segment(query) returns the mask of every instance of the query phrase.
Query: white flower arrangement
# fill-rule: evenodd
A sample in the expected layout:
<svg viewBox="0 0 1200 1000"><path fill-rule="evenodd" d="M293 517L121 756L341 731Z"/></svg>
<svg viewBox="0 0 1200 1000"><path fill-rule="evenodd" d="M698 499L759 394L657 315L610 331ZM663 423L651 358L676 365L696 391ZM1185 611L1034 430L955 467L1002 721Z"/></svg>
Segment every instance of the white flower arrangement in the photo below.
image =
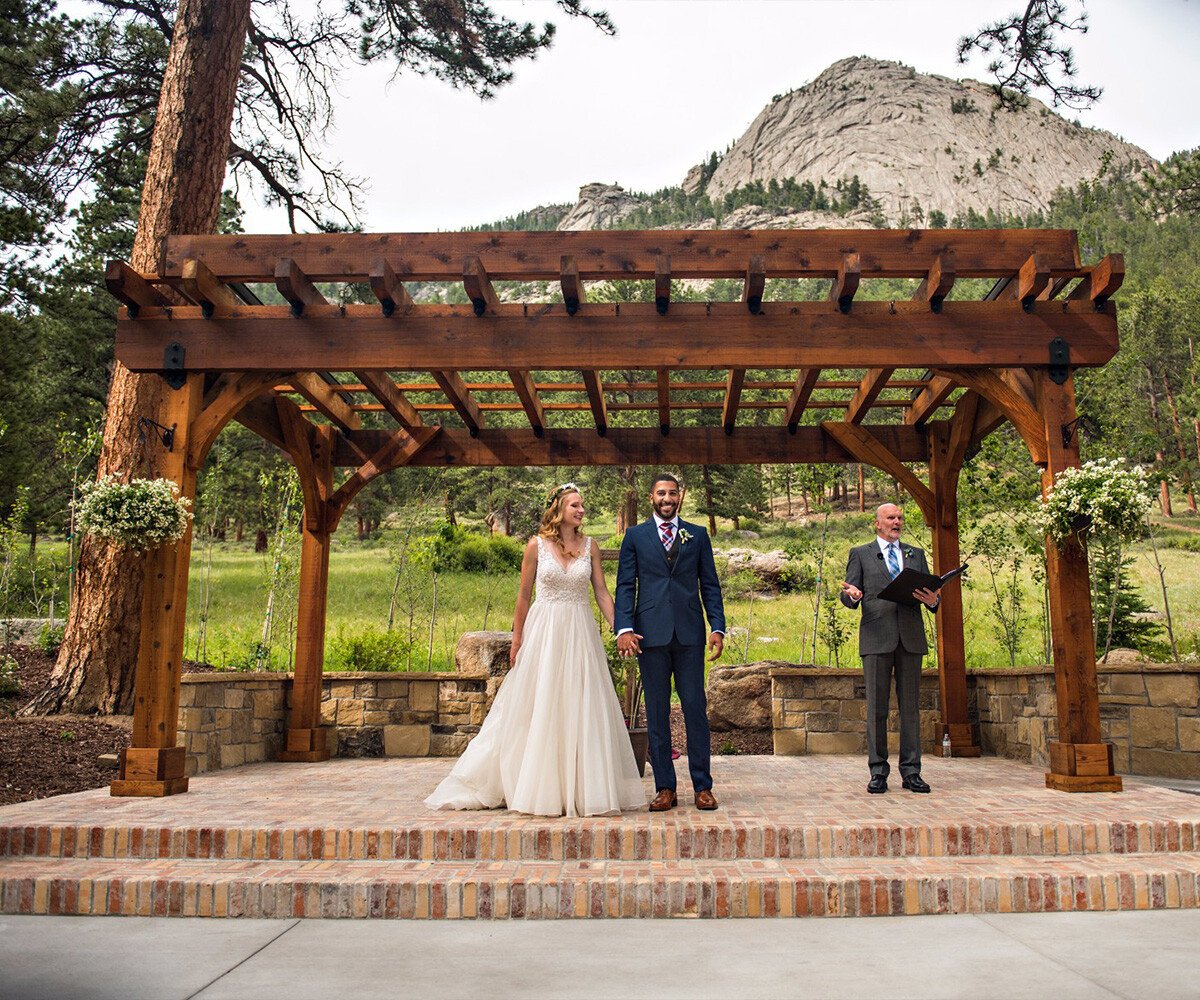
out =
<svg viewBox="0 0 1200 1000"><path fill-rule="evenodd" d="M692 537L691 533L685 528L681 527L678 533L679 540L681 546L685 545Z"/></svg>
<svg viewBox="0 0 1200 1000"><path fill-rule="evenodd" d="M1148 475L1140 465L1128 467L1122 459L1100 459L1084 463L1081 467L1067 469L1057 475L1049 494L1037 502L1032 519L1036 526L1060 543L1073 536L1081 537L1134 539L1142 534L1153 497Z"/></svg>
<svg viewBox="0 0 1200 1000"><path fill-rule="evenodd" d="M192 516L189 499L179 497L177 484L167 479L134 479L126 483L113 474L82 486L75 510L78 530L109 539L118 544L138 550L148 549L182 537Z"/></svg>

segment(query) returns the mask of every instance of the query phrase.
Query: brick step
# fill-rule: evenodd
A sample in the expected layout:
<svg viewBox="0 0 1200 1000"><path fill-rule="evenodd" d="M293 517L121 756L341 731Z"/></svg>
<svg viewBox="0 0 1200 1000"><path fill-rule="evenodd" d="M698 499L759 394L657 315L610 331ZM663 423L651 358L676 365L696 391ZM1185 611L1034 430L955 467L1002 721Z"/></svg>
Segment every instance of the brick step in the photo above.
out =
<svg viewBox="0 0 1200 1000"><path fill-rule="evenodd" d="M0 826L0 857L142 858L208 858L238 860L343 860L530 861L706 859L710 860L1065 855L1191 852L1200 849L1200 822L1150 821L897 825L788 825L757 821L718 820L696 821L683 812L665 818L644 813L604 819L542 821L505 815L494 820L435 819L419 826L342 828L73 825Z"/></svg>
<svg viewBox="0 0 1200 1000"><path fill-rule="evenodd" d="M614 917L843 916L1149 909L1196 907L1200 898L1200 852L1055 857L987 856L963 858L633 862L620 861L467 863L395 861L253 861L17 858L0 861L0 904L4 913L53 913L170 916L484 919Z"/></svg>

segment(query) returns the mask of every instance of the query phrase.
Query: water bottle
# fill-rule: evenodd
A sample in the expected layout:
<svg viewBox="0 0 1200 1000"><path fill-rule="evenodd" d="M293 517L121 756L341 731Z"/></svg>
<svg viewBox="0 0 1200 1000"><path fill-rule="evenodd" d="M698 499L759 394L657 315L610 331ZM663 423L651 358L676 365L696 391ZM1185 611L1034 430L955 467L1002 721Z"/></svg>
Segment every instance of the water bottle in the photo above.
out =
<svg viewBox="0 0 1200 1000"><path fill-rule="evenodd" d="M942 742L942 754L943 758L952 758L952 748L950 735L947 730L944 734Z"/></svg>

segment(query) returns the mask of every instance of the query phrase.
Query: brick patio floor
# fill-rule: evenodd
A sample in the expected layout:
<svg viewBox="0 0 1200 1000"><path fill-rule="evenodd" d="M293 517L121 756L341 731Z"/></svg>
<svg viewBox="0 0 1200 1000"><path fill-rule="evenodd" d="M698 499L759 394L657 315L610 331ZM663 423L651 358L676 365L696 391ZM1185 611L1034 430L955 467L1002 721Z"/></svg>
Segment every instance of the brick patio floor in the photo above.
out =
<svg viewBox="0 0 1200 1000"><path fill-rule="evenodd" d="M998 758L927 761L923 770L934 794L917 796L896 787L885 796L869 796L861 757L717 757L712 764L720 810L699 813L684 796L677 811L579 819L522 817L502 811L431 813L420 804L452 764L443 759L337 760L321 764L259 764L196 777L188 794L161 799L113 798L98 790L0 808L0 904L4 912L174 915L480 918L618 916L777 916L1164 908L1196 905L1200 886L1200 796L1135 784L1118 794L1065 794L1044 789L1041 770Z"/></svg>

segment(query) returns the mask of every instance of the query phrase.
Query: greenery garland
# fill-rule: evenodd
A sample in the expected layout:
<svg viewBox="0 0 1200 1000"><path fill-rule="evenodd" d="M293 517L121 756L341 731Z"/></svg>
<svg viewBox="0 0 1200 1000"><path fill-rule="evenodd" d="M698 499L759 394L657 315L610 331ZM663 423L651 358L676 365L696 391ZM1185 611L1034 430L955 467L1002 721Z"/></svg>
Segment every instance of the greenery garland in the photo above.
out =
<svg viewBox="0 0 1200 1000"><path fill-rule="evenodd" d="M1124 540L1134 540L1144 534L1146 518L1152 502L1152 492L1146 471L1139 465L1128 467L1122 459L1099 459L1084 463L1081 467L1067 469L1057 475L1049 494L1037 502L1033 518L1038 527L1061 545L1072 537L1113 538Z"/></svg>
<svg viewBox="0 0 1200 1000"><path fill-rule="evenodd" d="M112 474L81 487L81 496L75 507L78 530L92 535L107 538L118 544L138 550L145 550L182 537L192 516L189 499L179 497L177 484L167 479L136 479L126 482Z"/></svg>

